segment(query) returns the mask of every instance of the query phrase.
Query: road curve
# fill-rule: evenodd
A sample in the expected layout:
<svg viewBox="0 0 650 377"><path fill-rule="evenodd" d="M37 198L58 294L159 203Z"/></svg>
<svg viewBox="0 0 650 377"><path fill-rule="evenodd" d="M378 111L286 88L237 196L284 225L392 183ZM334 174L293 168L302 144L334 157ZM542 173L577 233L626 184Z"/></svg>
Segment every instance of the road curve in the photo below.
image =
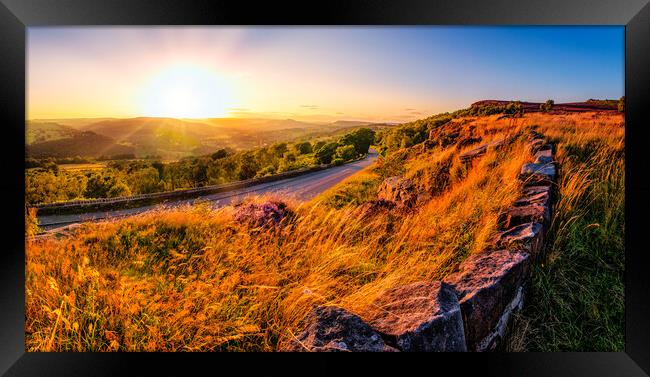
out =
<svg viewBox="0 0 650 377"><path fill-rule="evenodd" d="M168 202L161 204L111 211L102 211L79 214L38 216L39 226L46 231L64 227L76 223L121 217L126 217L152 210L161 206L172 207L189 204L199 201L210 201L216 207L221 207L241 200L247 196L275 193L283 197L291 198L301 201L306 201L323 192L342 180L372 164L378 156L372 150L366 158L347 164L279 181L265 183L246 188L189 199Z"/></svg>

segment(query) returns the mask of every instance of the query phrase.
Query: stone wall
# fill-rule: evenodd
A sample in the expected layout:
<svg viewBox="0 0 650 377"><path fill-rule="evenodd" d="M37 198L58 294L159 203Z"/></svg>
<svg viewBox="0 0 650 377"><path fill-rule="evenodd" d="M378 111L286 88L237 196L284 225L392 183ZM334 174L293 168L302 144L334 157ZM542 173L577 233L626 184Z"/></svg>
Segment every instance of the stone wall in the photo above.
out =
<svg viewBox="0 0 650 377"><path fill-rule="evenodd" d="M470 255L459 267L457 271L442 281L420 282L396 287L386 291L362 313L351 313L345 309L333 306L319 306L308 316L306 329L294 339L286 343L280 350L289 351L470 351L480 352L495 350L503 338L512 314L522 308L531 265L543 250L546 231L550 226L554 185L556 178L555 146L546 141L540 133L530 131L527 146L533 161L522 166L519 178L523 186L521 197L499 217L499 228L486 250ZM400 190L411 186L392 176L386 184L390 189L381 190L382 200L399 200L408 196ZM461 156L466 162L485 153L486 149L499 146L504 142L485 144Z"/></svg>

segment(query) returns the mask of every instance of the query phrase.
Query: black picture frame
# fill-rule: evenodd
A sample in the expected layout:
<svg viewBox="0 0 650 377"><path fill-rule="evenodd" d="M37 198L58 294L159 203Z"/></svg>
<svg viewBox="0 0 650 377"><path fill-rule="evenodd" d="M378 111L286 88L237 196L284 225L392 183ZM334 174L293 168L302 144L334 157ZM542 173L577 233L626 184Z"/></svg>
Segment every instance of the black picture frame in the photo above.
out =
<svg viewBox="0 0 650 377"><path fill-rule="evenodd" d="M0 0L0 115L4 140L0 149L3 174L0 184L4 224L1 229L4 248L0 254L0 372L15 376L30 375L134 375L144 372L168 375L195 375L203 368L211 374L256 373L322 374L351 372L369 374L378 371L400 373L416 372L464 374L469 371L483 375L520 376L647 376L650 372L650 291L647 242L644 232L650 207L650 177L647 172L647 147L649 130L650 92L650 6L647 0L495 0L488 2L461 0L428 1L346 0L293 3L262 2L258 4L241 1L123 0L108 1L90 0ZM529 353L374 355L221 354L95 353L26 353L24 339L24 222L24 176L26 28L31 26L76 25L210 25L215 24L256 25L425 25L625 25L626 167L626 188L625 353Z"/></svg>

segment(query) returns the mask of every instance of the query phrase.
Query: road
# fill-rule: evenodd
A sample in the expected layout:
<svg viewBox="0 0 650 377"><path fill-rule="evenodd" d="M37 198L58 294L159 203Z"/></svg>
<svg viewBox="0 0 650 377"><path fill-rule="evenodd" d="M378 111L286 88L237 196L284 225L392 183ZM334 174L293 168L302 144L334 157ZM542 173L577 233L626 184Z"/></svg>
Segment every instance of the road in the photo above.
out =
<svg viewBox="0 0 650 377"><path fill-rule="evenodd" d="M372 149L366 158L347 164L279 181L265 183L249 187L226 192L203 196L192 199L181 200L154 205L120 210L92 212L80 214L58 215L39 216L39 225L42 229L47 231L83 222L129 216L142 213L162 206L167 207L174 207L193 203L197 201L210 201L214 207L221 207L241 200L248 196L274 193L280 196L303 201L308 200L323 192L342 180L372 164L378 156Z"/></svg>

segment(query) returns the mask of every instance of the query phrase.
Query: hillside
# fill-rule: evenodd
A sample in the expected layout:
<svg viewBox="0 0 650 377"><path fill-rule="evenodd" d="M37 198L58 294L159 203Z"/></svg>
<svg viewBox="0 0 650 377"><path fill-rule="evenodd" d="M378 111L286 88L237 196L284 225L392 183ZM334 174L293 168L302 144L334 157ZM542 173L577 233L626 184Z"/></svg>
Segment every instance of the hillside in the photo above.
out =
<svg viewBox="0 0 650 377"><path fill-rule="evenodd" d="M85 157L91 157L112 156L130 154L134 154L134 148L130 146L117 144L114 139L88 131L73 131L68 137L51 139L47 141L33 143L26 146L26 155L34 158L57 157L55 158L82 156Z"/></svg>
<svg viewBox="0 0 650 377"><path fill-rule="evenodd" d="M60 123L33 121L28 123L27 130L27 139L33 156L46 157L68 156L75 151L89 153L79 156L86 157L96 156L93 146L82 144L92 140L87 137L77 137L80 131L90 132L109 138L101 142L104 148L109 139L120 146L129 147L129 151L139 157L155 155L171 159L208 154L220 148L230 148L236 150L244 150L266 146L279 142L288 142L324 138L341 135L363 125L367 125L374 130L387 128L392 125L353 121L338 121L330 123L310 123L287 119L249 119L231 118L185 119L137 117L139 118L117 119L107 118L94 121L90 119L70 120L56 120L70 125L69 127ZM53 144L35 145L30 144L63 139L68 140ZM54 151L58 146L71 146L71 152ZM121 147L114 147L121 150L126 150Z"/></svg>
<svg viewBox="0 0 650 377"><path fill-rule="evenodd" d="M316 305L334 305L360 314L386 290L411 282L441 280L456 272L463 261L484 249L501 222L500 215L515 202L522 188L518 178L522 165L530 160L527 135L534 129L556 144L556 160L561 167L557 185L558 194L546 239L545 261L533 267L528 302L506 347L513 350L582 350L588 343L594 351L621 351L623 343L623 233L624 131L622 114L585 112L566 114L530 113L520 118L504 118L499 115L455 118L444 124L436 116L391 129L378 140L386 155L376 163L308 203L282 203L282 198L255 198L247 205L217 209L201 206L159 211L116 221L79 226L62 239L50 238L27 242L26 341L28 350L53 351L90 350L113 351L274 351L286 345L304 329L304 320ZM409 181L406 193L398 204L377 200L378 190L397 175ZM464 153L486 144L497 146L469 161L460 158ZM273 227L258 221L264 213L272 214ZM418 141L414 134L422 127L425 138Z"/></svg>
<svg viewBox="0 0 650 377"><path fill-rule="evenodd" d="M47 141L69 138L79 134L79 131L71 127L52 122L45 122L31 121L26 123L26 144L40 143Z"/></svg>

